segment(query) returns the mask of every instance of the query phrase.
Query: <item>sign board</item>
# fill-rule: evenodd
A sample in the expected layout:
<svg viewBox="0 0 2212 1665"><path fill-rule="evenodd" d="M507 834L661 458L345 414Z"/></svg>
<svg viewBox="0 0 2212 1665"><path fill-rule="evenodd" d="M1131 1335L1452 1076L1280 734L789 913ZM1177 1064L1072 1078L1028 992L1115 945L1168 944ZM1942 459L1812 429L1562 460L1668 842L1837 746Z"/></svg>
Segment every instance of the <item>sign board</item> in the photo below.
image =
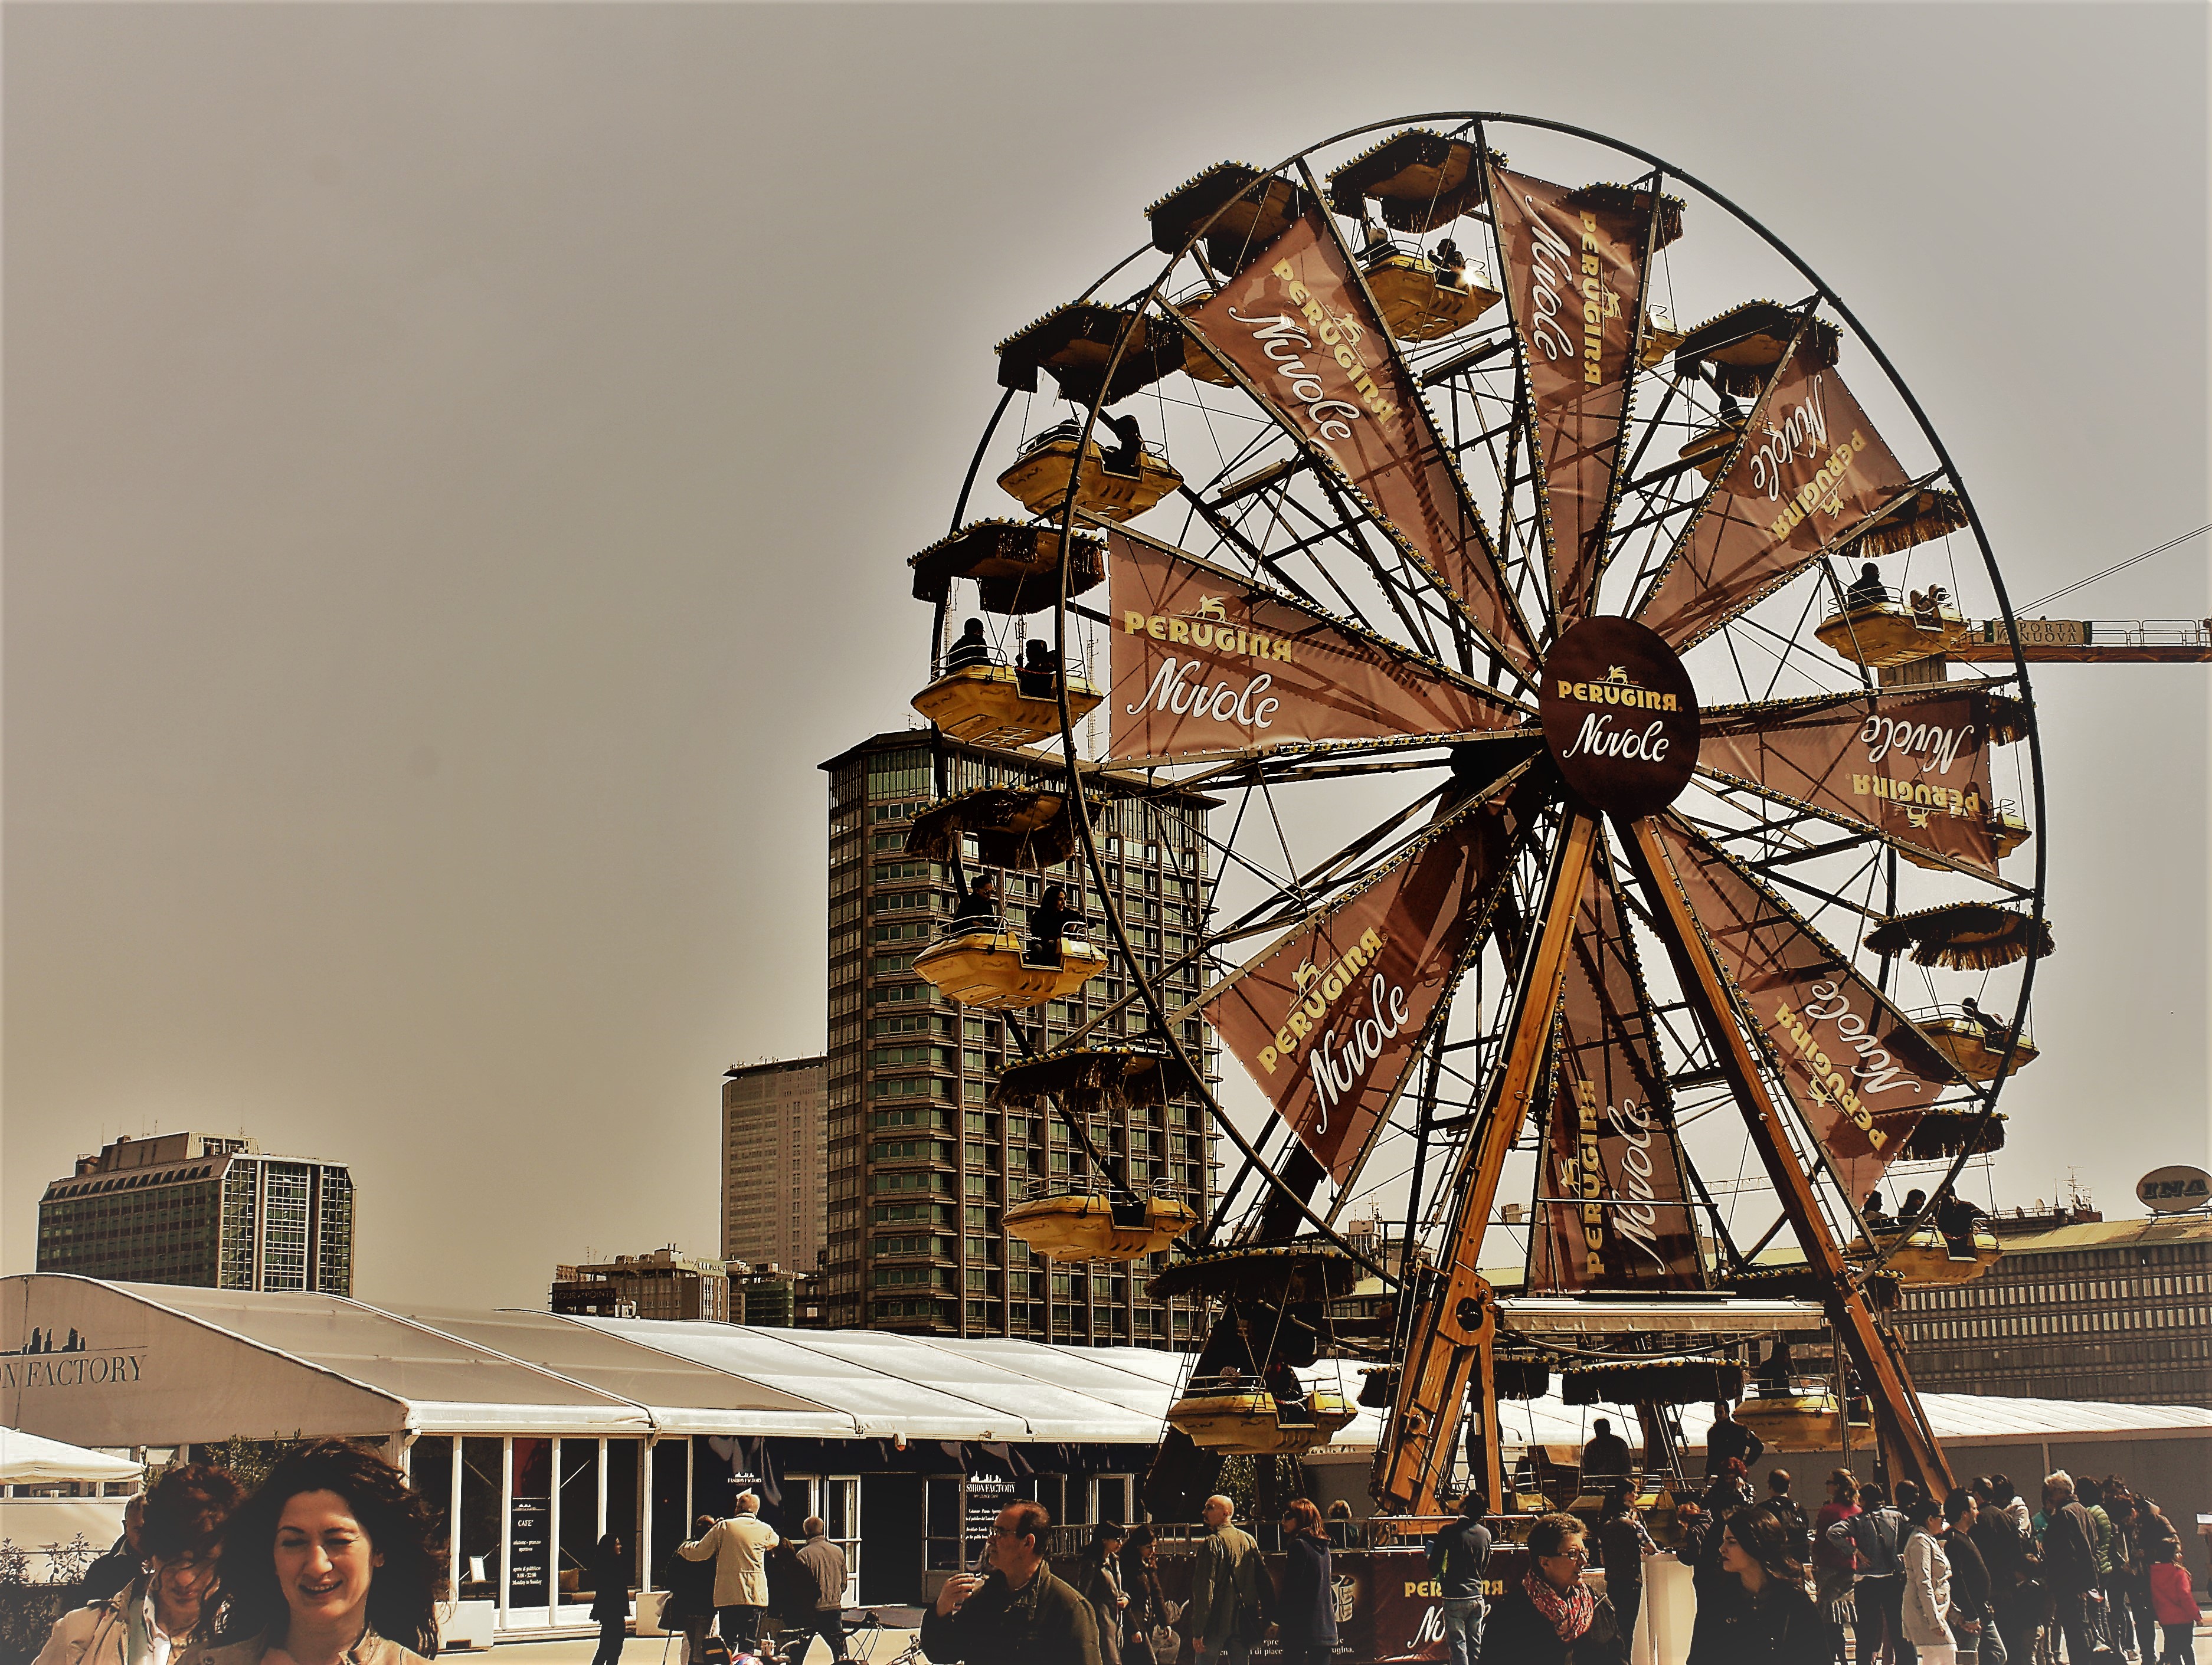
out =
<svg viewBox="0 0 2212 1665"><path fill-rule="evenodd" d="M514 1606L535 1606L548 1603L548 1556L550 1499L545 1497L515 1497L511 1503L510 1542L508 1571L508 1602Z"/></svg>
<svg viewBox="0 0 2212 1665"><path fill-rule="evenodd" d="M1016 1500L1015 1484L1011 1478L971 1473L965 1480L963 1535L966 1541L967 1566L988 1569L990 1541L1000 1512Z"/></svg>
<svg viewBox="0 0 2212 1665"><path fill-rule="evenodd" d="M1699 711L1693 687L1678 657L1655 632L1626 619L1600 616L1570 626L1545 660L1539 704L1544 736L1560 772L1573 792L1594 809L1629 818L1655 814L1673 802L1695 773L1700 743Z"/></svg>
<svg viewBox="0 0 2212 1665"><path fill-rule="evenodd" d="M2212 1175L2196 1166L2176 1165L2154 1169L2138 1180L2136 1191L2138 1200L2154 1214L2163 1214L2186 1212L2212 1204Z"/></svg>

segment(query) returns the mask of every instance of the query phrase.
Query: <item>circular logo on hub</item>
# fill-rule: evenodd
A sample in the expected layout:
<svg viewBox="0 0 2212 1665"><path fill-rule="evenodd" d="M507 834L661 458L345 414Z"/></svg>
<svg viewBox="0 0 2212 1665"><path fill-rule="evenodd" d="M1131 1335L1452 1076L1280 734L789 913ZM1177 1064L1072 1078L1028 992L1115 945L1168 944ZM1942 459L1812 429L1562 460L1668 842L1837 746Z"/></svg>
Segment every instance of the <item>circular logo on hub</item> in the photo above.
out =
<svg viewBox="0 0 2212 1665"><path fill-rule="evenodd" d="M1650 815L1671 804L1694 773L1699 743L1699 713L1693 687L1677 656L1654 631L1625 618L1599 617L1577 621L1565 633L1544 663L1539 709L1547 746L1570 789L1595 810L1626 817Z"/></svg>

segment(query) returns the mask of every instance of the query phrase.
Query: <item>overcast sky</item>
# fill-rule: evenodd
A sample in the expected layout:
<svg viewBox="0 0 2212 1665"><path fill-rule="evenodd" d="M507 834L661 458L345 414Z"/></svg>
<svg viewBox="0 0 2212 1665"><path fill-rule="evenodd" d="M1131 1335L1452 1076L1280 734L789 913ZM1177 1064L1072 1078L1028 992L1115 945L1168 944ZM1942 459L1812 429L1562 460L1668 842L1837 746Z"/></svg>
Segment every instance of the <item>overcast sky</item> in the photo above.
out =
<svg viewBox="0 0 2212 1665"><path fill-rule="evenodd" d="M939 536L994 393L991 347L1141 242L1145 203L1223 156L1266 162L1341 129L1422 110L1492 108L1554 117L1628 138L1715 184L1786 238L1852 306L1923 401L1972 491L2020 602L2207 521L2207 13L2201 6L1030 6L9 5L4 27L4 1172L0 1267L29 1270L41 1187L107 1137L192 1128L352 1164L361 1196L357 1292L368 1298L541 1305L554 1261L674 1242L714 1252L719 1075L728 1064L823 1046L824 781L814 766L872 731L902 726L926 664L928 612L908 598L904 558ZM2113 1213L2148 1166L2207 1159L2207 713L2212 666L2042 669L2055 957L2037 988L2040 1061L2012 1087L2000 1202L2046 1199L2070 1166ZM2209 610L2203 541L2076 597L2081 616L2203 616Z"/></svg>

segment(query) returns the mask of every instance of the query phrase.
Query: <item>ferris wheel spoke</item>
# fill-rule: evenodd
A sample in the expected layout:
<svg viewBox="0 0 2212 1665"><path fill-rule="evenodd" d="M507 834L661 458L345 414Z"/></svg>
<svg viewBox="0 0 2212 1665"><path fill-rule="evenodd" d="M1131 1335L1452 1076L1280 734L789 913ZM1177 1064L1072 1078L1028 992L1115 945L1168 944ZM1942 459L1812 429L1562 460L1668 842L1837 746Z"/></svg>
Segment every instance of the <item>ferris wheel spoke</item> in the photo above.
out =
<svg viewBox="0 0 2212 1665"><path fill-rule="evenodd" d="M1702 712L1699 772L1705 777L1867 832L1918 863L2001 882L1998 862L2029 834L2024 822L1998 808L1991 790L1991 754L1996 745L2023 736L2015 701L1966 685L1941 684L1712 707Z"/></svg>
<svg viewBox="0 0 2212 1665"><path fill-rule="evenodd" d="M1682 203L1659 194L1656 177L1643 189L1596 185L1577 190L1502 169L1490 169L1488 190L1531 427L1529 463L1540 546L1547 555L1552 626L1556 633L1588 612L1594 600L1621 469L1651 255L1680 235Z"/></svg>
<svg viewBox="0 0 2212 1665"><path fill-rule="evenodd" d="M1545 1099L1526 1286L1531 1293L1563 1293L1590 1288L1698 1288L1705 1284L1684 1159L1659 1046L1660 1030L1609 859L1601 851L1589 867L1577 907L1553 1039L1553 1083Z"/></svg>

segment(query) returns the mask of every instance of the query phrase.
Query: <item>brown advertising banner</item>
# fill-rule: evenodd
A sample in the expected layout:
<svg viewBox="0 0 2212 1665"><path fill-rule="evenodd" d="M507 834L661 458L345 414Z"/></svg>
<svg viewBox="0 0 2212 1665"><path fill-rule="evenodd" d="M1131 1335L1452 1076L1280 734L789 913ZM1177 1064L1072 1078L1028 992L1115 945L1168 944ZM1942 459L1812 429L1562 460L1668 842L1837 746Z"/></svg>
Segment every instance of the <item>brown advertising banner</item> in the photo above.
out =
<svg viewBox="0 0 2212 1665"><path fill-rule="evenodd" d="M1680 650L1719 627L1810 562L1821 548L1912 484L1834 368L1820 368L1802 341L1761 406L1755 409L1735 463L1713 487L1704 509L1696 513L1638 618Z"/></svg>
<svg viewBox="0 0 2212 1665"><path fill-rule="evenodd" d="M1522 347L1539 439L1540 481L1551 530L1554 606L1562 628L1587 612L1601 565L1601 539L1629 393L1636 310L1650 219L1621 199L1603 200L1543 180L1496 169L1491 195L1507 278L1507 300Z"/></svg>
<svg viewBox="0 0 2212 1665"><path fill-rule="evenodd" d="M1109 533L1112 618L1110 758L1203 757L1290 742L1468 732L1511 726L1519 717L1511 707L1437 666L1416 660L1268 589L1170 549L1117 530Z"/></svg>
<svg viewBox="0 0 2212 1665"><path fill-rule="evenodd" d="M1537 1179L1539 1228L1531 1239L1528 1286L1533 1293L1591 1288L1696 1288L1703 1283L1672 1107L1635 951L1610 874L1602 862L1593 862L1580 899L1554 1038L1557 1067L1543 1168Z"/></svg>
<svg viewBox="0 0 2212 1665"><path fill-rule="evenodd" d="M1418 1056L1425 1031L1502 885L1513 839L1504 809L1486 802L1466 808L1442 823L1374 879L1295 930L1204 1003L1223 1044L1246 1068L1277 1112L1338 1183L1348 1176Z"/></svg>
<svg viewBox="0 0 2212 1665"><path fill-rule="evenodd" d="M1831 696L1716 709L1705 713L1699 766L1800 804L1877 828L1896 840L1983 874L1998 871L1990 800L1989 699L1987 694L1955 687Z"/></svg>
<svg viewBox="0 0 2212 1665"><path fill-rule="evenodd" d="M1292 225L1256 262L1234 277L1188 320L1218 354L1241 372L1287 425L1361 493L1508 659L1526 668L1535 652L1503 588L1488 534L1452 465L1427 406L1356 279L1333 229L1316 207Z"/></svg>
<svg viewBox="0 0 2212 1665"><path fill-rule="evenodd" d="M1792 1098L1855 1202L1875 1184L1925 1110L1956 1077L1951 1067L1887 999L1852 968L1845 958L1775 895L1671 813L1652 823L1692 908L1705 926L1715 951L1778 1061Z"/></svg>

